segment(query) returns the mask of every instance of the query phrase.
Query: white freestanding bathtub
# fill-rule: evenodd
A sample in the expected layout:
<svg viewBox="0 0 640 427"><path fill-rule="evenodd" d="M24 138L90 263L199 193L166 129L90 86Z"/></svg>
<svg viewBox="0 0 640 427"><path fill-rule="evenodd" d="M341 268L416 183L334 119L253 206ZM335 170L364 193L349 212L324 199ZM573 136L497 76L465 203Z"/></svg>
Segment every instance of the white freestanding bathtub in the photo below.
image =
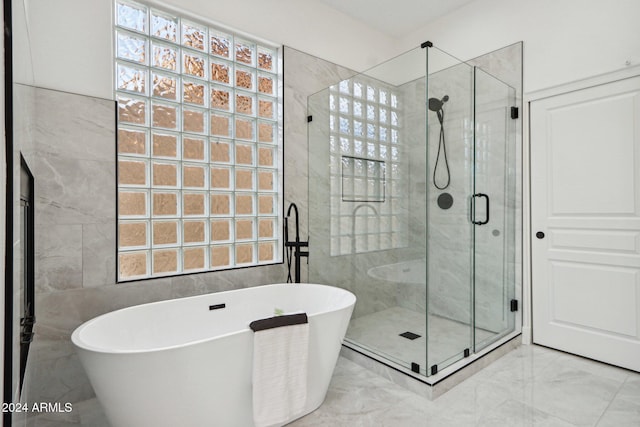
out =
<svg viewBox="0 0 640 427"><path fill-rule="evenodd" d="M275 311L307 313L309 324L309 351L306 406L302 412L292 417L290 421L305 415L319 407L324 400L356 299L352 293L336 287L312 284L275 284L140 305L115 311L95 318L79 326L73 333L71 338L98 398L113 427L190 426L253 427L252 386L253 334L248 326L251 321L273 316Z"/></svg>

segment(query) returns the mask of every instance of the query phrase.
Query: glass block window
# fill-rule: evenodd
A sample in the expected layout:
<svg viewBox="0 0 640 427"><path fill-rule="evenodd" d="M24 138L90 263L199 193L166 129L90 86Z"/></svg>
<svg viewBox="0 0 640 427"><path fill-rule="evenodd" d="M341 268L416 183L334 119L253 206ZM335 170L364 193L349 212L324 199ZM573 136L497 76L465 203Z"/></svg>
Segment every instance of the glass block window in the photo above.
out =
<svg viewBox="0 0 640 427"><path fill-rule="evenodd" d="M392 86L361 75L329 87L329 113L331 180L331 256L407 247L407 224L406 220L408 197L403 171L407 163L403 151L401 124L402 94Z"/></svg>
<svg viewBox="0 0 640 427"><path fill-rule="evenodd" d="M207 24L135 2L115 0L115 95L117 103L118 203L118 277L121 281L281 262L282 246L280 231L282 184L282 95L282 81L279 49Z"/></svg>
<svg viewBox="0 0 640 427"><path fill-rule="evenodd" d="M385 164L383 161L347 156L342 155L342 202L385 202Z"/></svg>

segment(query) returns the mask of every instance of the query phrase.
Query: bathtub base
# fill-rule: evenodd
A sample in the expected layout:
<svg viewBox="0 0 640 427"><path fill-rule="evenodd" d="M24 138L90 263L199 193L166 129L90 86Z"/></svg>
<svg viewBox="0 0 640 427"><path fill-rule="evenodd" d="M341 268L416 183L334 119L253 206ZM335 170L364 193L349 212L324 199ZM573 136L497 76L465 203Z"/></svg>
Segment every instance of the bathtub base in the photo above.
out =
<svg viewBox="0 0 640 427"><path fill-rule="evenodd" d="M128 355L126 365L121 358L104 355L87 354L79 349L80 358L87 371L97 396L112 427L151 426L158 427L191 426L196 427L211 426L240 427L253 426L252 387L251 379L252 353L252 332L225 337L224 345L234 352L219 347L221 342L215 341L190 348L159 352L156 359L153 354ZM319 369L309 369L309 386L307 403L303 411L280 425L284 425L317 409L325 399L331 376L339 354L338 347L320 362L330 371L318 375ZM310 355L319 352L318 344L310 344ZM185 397L185 390L198 390L198 393L190 393ZM171 369L167 369L167 360L171 360Z"/></svg>

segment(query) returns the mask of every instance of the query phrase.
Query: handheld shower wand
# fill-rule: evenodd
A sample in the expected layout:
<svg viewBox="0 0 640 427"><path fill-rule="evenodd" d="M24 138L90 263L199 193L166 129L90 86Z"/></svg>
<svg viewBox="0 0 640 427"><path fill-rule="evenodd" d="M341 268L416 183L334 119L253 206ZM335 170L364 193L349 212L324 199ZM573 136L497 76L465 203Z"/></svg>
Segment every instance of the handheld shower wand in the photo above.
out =
<svg viewBox="0 0 640 427"><path fill-rule="evenodd" d="M429 110L436 112L440 125L439 143L433 175L433 184L437 189L442 190L446 189L450 184L451 179L446 150L446 144L444 128L444 113L443 106L449 99L449 95L444 95L442 99L433 98L429 98L428 103ZM446 170L446 182L443 186L438 185L436 178L441 152L442 152L444 159L444 163Z"/></svg>

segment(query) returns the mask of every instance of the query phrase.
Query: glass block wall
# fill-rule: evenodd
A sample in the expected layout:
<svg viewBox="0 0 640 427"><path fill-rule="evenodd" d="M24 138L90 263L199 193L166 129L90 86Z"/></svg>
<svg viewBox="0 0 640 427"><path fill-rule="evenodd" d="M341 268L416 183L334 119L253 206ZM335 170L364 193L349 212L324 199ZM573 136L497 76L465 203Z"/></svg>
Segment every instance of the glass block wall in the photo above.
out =
<svg viewBox="0 0 640 427"><path fill-rule="evenodd" d="M332 256L398 248L407 246L407 202L406 185L401 169L403 162L400 115L401 111L401 93L392 86L361 75L355 78L345 80L329 88L329 117L331 180L331 237L330 250Z"/></svg>
<svg viewBox="0 0 640 427"><path fill-rule="evenodd" d="M278 48L253 41L210 26L134 2L115 0L115 91L118 108L118 278L122 281L142 278L280 262L282 253L279 220L282 188L281 169L281 71Z"/></svg>

